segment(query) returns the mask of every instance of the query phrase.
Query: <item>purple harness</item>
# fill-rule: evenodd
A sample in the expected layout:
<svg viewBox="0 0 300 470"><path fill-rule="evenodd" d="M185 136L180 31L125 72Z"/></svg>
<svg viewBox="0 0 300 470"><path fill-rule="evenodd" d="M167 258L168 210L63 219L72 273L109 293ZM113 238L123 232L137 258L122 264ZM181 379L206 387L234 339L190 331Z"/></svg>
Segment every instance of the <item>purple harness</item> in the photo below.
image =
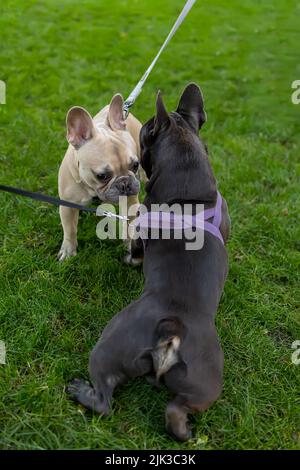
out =
<svg viewBox="0 0 300 470"><path fill-rule="evenodd" d="M212 234L221 241L224 246L224 241L220 229L222 218L221 208L222 208L222 195L217 191L217 199L215 207L203 211L195 215L179 215L172 212L165 212L161 211L155 212L147 212L138 216L134 223L140 230L141 236L143 239L142 230L148 230L149 228L160 229L201 229ZM212 218L211 222L207 221Z"/></svg>

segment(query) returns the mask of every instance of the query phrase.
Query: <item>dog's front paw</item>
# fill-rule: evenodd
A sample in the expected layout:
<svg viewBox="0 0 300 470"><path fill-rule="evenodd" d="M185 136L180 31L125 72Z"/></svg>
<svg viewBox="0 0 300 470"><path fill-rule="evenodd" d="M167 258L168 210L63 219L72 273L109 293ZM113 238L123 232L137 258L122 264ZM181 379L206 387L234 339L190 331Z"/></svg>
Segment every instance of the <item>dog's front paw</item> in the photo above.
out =
<svg viewBox="0 0 300 470"><path fill-rule="evenodd" d="M64 241L57 256L59 261L63 261L71 257L76 256L77 252L76 249L76 245L75 245L68 241Z"/></svg>
<svg viewBox="0 0 300 470"><path fill-rule="evenodd" d="M131 266L136 266L140 265L143 261L143 258L134 258L131 253L127 253L124 258L124 263Z"/></svg>
<svg viewBox="0 0 300 470"><path fill-rule="evenodd" d="M84 380L80 379L74 379L66 388L66 392L70 399L79 403L86 408L101 415L109 415L110 409L109 399L104 399L105 395L104 396L100 393L96 394L95 390L92 385L88 382Z"/></svg>
<svg viewBox="0 0 300 470"><path fill-rule="evenodd" d="M127 240L126 244L127 252L127 253L124 258L124 263L131 266L137 266L141 264L142 264L144 255L144 246L142 241L141 239L133 240Z"/></svg>

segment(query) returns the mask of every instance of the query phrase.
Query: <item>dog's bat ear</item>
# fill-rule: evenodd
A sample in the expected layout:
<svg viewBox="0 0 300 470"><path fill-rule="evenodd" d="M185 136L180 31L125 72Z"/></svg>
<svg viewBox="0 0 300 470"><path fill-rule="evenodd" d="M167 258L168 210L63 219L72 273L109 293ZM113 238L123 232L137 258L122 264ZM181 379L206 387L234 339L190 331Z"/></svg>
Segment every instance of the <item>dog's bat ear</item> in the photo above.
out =
<svg viewBox="0 0 300 470"><path fill-rule="evenodd" d="M190 83L185 89L180 99L178 107L176 111L178 113L184 118L197 134L202 125L206 122L206 114L204 110L204 103L202 94L200 88L194 83Z"/></svg>
<svg viewBox="0 0 300 470"><path fill-rule="evenodd" d="M168 113L166 109L163 101L161 92L159 91L157 95L156 102L156 114L154 126L154 133L158 130L164 125L168 124L170 120L169 117Z"/></svg>
<svg viewBox="0 0 300 470"><path fill-rule="evenodd" d="M108 122L111 129L116 131L119 130L125 130L126 128L126 124L123 115L123 98L121 94L116 94L112 99L109 106L108 118Z"/></svg>
<svg viewBox="0 0 300 470"><path fill-rule="evenodd" d="M92 118L88 112L82 107L75 106L71 108L68 112L66 119L67 131L67 141L71 144L77 149L81 147L85 143L92 138L94 128Z"/></svg>

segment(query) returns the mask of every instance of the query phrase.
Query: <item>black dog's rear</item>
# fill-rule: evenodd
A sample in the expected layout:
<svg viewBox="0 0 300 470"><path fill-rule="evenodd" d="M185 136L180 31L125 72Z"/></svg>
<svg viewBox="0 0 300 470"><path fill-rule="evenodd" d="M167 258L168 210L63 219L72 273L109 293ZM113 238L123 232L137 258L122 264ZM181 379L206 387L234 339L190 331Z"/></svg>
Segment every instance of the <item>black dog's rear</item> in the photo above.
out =
<svg viewBox="0 0 300 470"><path fill-rule="evenodd" d="M145 376L152 382L165 384L176 396L166 407L166 428L179 439L185 440L192 436L187 421L188 413L205 410L218 398L222 389L223 357L214 322L216 312L227 274L227 253L221 241L206 231L202 250L192 251L185 250L186 239L156 240L150 239L146 242L144 260L145 287L142 296L114 317L106 327L91 354L89 368L92 385L77 379L69 385L68 390L71 397L90 409L103 414L108 414L112 395L115 386L129 378ZM208 209L215 205L217 197L216 183L207 156L207 151L197 135L206 117L201 93L197 85L191 84L185 89L176 112L168 114L164 107L160 93L157 97L157 115L142 127L141 136L142 165L149 179L146 189L147 195L144 203L150 211L151 204L174 203L195 205L201 203ZM229 220L226 203L223 198L221 232L225 242L229 235Z"/></svg>

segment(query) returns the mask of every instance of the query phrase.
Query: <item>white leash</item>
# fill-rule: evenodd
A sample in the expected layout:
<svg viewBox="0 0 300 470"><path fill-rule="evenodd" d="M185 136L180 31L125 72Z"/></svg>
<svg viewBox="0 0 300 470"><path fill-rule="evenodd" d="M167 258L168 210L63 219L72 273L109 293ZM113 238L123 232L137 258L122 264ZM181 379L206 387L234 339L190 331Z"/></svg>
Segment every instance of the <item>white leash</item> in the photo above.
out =
<svg viewBox="0 0 300 470"><path fill-rule="evenodd" d="M129 109L134 103L137 98L141 92L144 84L155 65L161 54L170 41L173 36L182 23L196 1L197 0L187 0L187 1L184 7L172 28L170 32L153 61L131 93L125 101L123 107L125 118L126 119L129 113Z"/></svg>

